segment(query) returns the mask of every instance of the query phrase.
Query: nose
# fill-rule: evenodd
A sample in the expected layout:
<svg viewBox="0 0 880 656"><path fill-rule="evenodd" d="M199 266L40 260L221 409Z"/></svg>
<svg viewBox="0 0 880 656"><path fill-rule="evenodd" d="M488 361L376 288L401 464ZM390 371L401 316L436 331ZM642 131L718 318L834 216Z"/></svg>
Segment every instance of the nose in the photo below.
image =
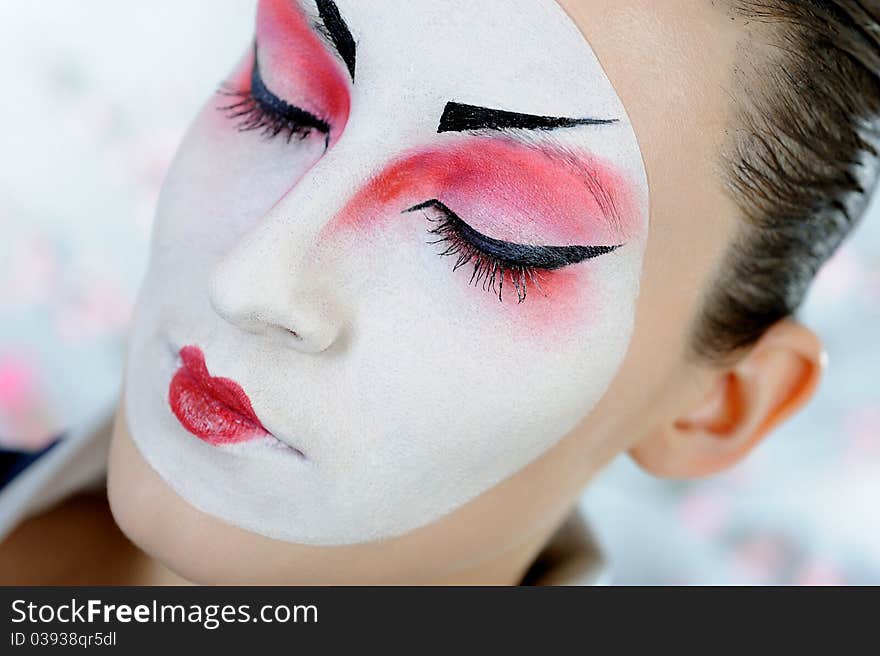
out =
<svg viewBox="0 0 880 656"><path fill-rule="evenodd" d="M318 353L328 350L340 336L342 327L341 314L318 274L309 270L307 258L290 256L298 250L294 234L282 229L283 220L268 219L239 242L214 268L209 284L209 295L212 306L222 318L244 331L266 337L283 346L308 353Z"/></svg>
<svg viewBox="0 0 880 656"><path fill-rule="evenodd" d="M330 185L337 193L323 195L314 192L314 185L302 180L216 263L211 273L209 283L209 298L214 309L223 319L244 331L266 337L280 345L306 353L319 353L330 349L341 337L343 326L343 312L335 295L338 290L339 275L316 248L316 235L337 210L339 186ZM303 183L312 188L310 192L297 191Z"/></svg>
<svg viewBox="0 0 880 656"><path fill-rule="evenodd" d="M350 318L345 283L343 250L318 240L326 239L322 230L337 216L341 214L349 201L385 158L384 149L367 140L354 138L349 129L288 191L215 265L209 283L210 301L217 313L227 321L247 332L268 336L286 347L309 353L321 353L339 343Z"/></svg>

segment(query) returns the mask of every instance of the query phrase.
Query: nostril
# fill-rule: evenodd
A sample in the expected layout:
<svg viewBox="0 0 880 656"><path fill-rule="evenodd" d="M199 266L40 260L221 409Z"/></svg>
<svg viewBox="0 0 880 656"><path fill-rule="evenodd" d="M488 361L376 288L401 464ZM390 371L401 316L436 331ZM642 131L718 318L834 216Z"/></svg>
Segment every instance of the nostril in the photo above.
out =
<svg viewBox="0 0 880 656"><path fill-rule="evenodd" d="M280 321L265 317L260 319L261 333L272 340L275 345L310 353L318 353L327 349L333 342L338 333L334 325L320 323L316 325L310 325L310 317L306 316L298 321Z"/></svg>
<svg viewBox="0 0 880 656"><path fill-rule="evenodd" d="M304 343L309 339L295 329L279 325L275 327L275 332L278 338L283 343L289 346L293 346L296 348L301 348Z"/></svg>

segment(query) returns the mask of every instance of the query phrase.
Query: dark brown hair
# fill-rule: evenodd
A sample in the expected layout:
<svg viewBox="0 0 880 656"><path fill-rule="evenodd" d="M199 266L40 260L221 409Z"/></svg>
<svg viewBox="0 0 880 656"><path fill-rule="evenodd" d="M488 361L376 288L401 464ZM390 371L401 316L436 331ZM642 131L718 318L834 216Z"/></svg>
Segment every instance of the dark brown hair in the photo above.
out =
<svg viewBox="0 0 880 656"><path fill-rule="evenodd" d="M734 117L722 163L726 184L743 218L739 233L702 304L693 340L694 351L702 358L724 363L757 341L772 324L797 312L817 272L838 248L863 214L878 173L878 123L880 112L880 0L732 0L732 19L743 23L747 36L741 41L733 89Z"/></svg>

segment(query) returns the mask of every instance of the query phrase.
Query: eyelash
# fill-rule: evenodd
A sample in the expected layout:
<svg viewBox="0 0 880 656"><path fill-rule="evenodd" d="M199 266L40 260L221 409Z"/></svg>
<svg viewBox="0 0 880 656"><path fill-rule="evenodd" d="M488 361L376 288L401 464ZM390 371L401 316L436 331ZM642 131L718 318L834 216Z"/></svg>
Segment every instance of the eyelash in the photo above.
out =
<svg viewBox="0 0 880 656"><path fill-rule="evenodd" d="M505 277L508 277L516 292L519 304L526 300L530 284L541 291L540 274L554 271L611 253L621 248L623 244L611 246L540 246L519 244L498 240L480 233L466 223L453 211L436 198L407 209L404 213L423 211L427 220L434 225L428 232L437 238L427 243L434 245L446 245L441 257L457 257L453 271L472 263L473 269L470 284L497 295L502 303ZM435 209L441 216L433 218L427 213L426 209Z"/></svg>
<svg viewBox="0 0 880 656"><path fill-rule="evenodd" d="M310 136L316 131L314 127L305 125L294 118L282 115L265 107L252 95L251 91L239 91L223 88L219 93L226 96L239 99L235 103L219 107L218 110L224 112L227 118L238 121L237 128L240 132L259 131L261 135L269 141L283 134L286 134L286 140L289 144L295 137L300 140L304 140Z"/></svg>
<svg viewBox="0 0 880 656"><path fill-rule="evenodd" d="M426 212L426 219L435 226L427 231L438 239L427 242L431 245L446 245L445 250L440 253L440 257L457 257L453 272L471 263L473 267L470 284L498 296L499 301L503 303L503 294L505 277L509 278L514 288L520 305L526 300L530 283L541 290L539 277L542 269L502 259L487 253L464 239L458 221L449 216L429 217Z"/></svg>
<svg viewBox="0 0 880 656"><path fill-rule="evenodd" d="M331 127L326 121L278 97L267 88L260 73L257 45L255 43L250 80L250 88L246 91L221 88L220 93L227 96L238 98L238 102L217 109L226 112L227 119L239 119L238 130L242 132L259 130L264 138L271 140L286 132L288 144L295 136L300 140L304 140L315 132L323 133L325 140L325 150L329 145Z"/></svg>

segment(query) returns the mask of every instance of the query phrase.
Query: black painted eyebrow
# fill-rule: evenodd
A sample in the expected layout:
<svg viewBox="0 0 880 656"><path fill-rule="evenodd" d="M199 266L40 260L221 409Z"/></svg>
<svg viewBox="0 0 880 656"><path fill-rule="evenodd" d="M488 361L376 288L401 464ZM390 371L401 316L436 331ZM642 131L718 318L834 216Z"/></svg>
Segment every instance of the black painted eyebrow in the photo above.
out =
<svg viewBox="0 0 880 656"><path fill-rule="evenodd" d="M315 0L327 36L348 68L352 81L355 77L357 45L347 24L333 0Z"/></svg>
<svg viewBox="0 0 880 656"><path fill-rule="evenodd" d="M441 212L454 226L456 232L464 241L480 251L512 266L550 270L555 270L614 252L623 245L605 246L549 246L520 244L499 240L482 234L470 226L451 209L438 199L432 199L408 209L403 213L409 213L432 208Z"/></svg>
<svg viewBox="0 0 880 656"><path fill-rule="evenodd" d="M448 102L442 115L437 133L488 130L520 129L545 131L591 125L607 125L618 123L618 119L574 118L554 117L525 114L453 102Z"/></svg>

